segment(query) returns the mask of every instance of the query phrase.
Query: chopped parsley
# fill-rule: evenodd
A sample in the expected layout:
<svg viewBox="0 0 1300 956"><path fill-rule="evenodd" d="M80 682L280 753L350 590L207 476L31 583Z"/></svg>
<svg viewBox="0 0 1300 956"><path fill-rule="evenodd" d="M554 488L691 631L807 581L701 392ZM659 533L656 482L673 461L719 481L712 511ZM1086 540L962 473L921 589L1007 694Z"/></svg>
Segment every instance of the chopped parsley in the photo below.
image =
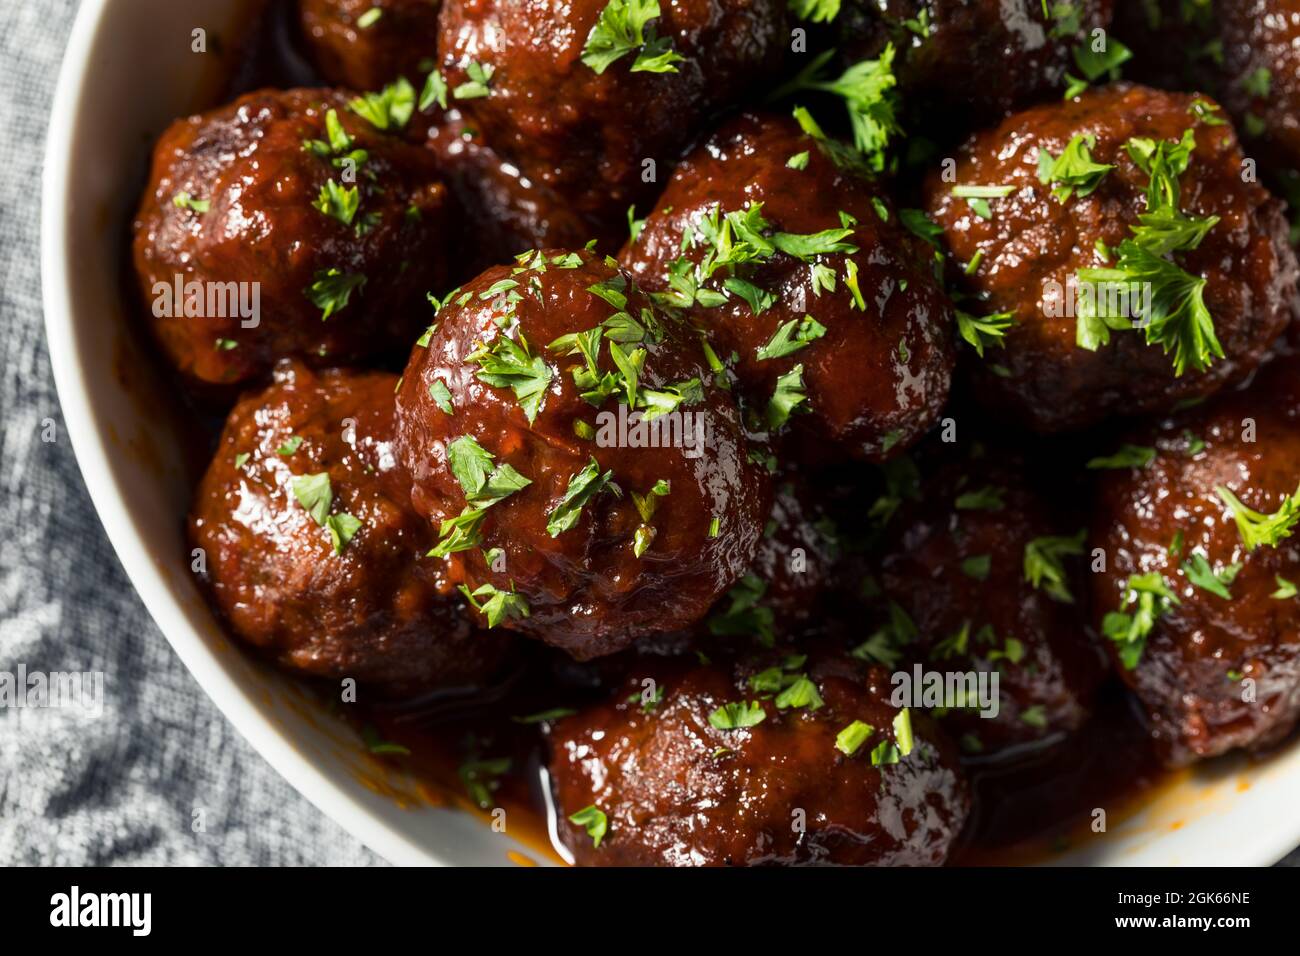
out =
<svg viewBox="0 0 1300 956"><path fill-rule="evenodd" d="M808 400L803 379L803 364L797 364L788 372L778 377L773 395L769 399L766 411L766 421L770 430L777 431L783 428L796 408Z"/></svg>
<svg viewBox="0 0 1300 956"><path fill-rule="evenodd" d="M599 463L593 457L581 471L571 476L566 490L559 504L548 515L547 532L553 538L575 526L580 518L583 507L602 491L608 489L619 495L618 486L612 482L612 471L608 470L601 474Z"/></svg>
<svg viewBox="0 0 1300 956"><path fill-rule="evenodd" d="M827 329L808 314L801 319L792 319L782 324L766 344L755 349L758 360L768 360L791 355L825 335Z"/></svg>
<svg viewBox="0 0 1300 956"><path fill-rule="evenodd" d="M1044 149L1039 150L1038 171L1039 181L1045 185L1055 185L1052 193L1058 202L1065 203L1073 195L1086 197L1096 190L1107 173L1115 167L1111 164L1099 164L1093 161L1090 150L1096 143L1095 135L1075 135L1069 142L1059 157L1053 157Z"/></svg>
<svg viewBox="0 0 1300 956"><path fill-rule="evenodd" d="M413 86L402 76L378 92L366 92L350 101L349 109L381 131L402 129L409 120L416 105L416 95Z"/></svg>
<svg viewBox="0 0 1300 956"><path fill-rule="evenodd" d="M855 720L837 733L835 744L836 749L848 756L855 754L874 732L874 728L860 720Z"/></svg>
<svg viewBox="0 0 1300 956"><path fill-rule="evenodd" d="M606 814L595 806L590 805L569 816L569 821L574 824L583 827L588 835L592 840L593 848L598 847L608 831L608 822Z"/></svg>
<svg viewBox="0 0 1300 956"><path fill-rule="evenodd" d="M360 528L361 522L348 513L329 514L334 499L328 472L296 476L291 484L291 490L299 504L308 511L314 521L329 532L335 555L341 554Z"/></svg>
<svg viewBox="0 0 1300 956"><path fill-rule="evenodd" d="M1108 612L1103 616L1102 627L1103 634L1116 644L1121 662L1126 669L1133 670L1137 665L1145 648L1147 639L1159 618L1180 602L1164 577L1158 571L1144 574L1133 574L1126 580L1122 594L1121 608L1133 607L1131 611L1120 610Z"/></svg>
<svg viewBox="0 0 1300 956"><path fill-rule="evenodd" d="M535 421L542 401L554 375L552 368L539 356L532 355L522 334L517 341L502 333L496 337L491 346L483 345L466 357L466 361L477 363L479 367L476 378L493 387L508 388L512 390L530 425Z"/></svg>
<svg viewBox="0 0 1300 956"><path fill-rule="evenodd" d="M708 718L709 724L716 729L723 730L741 729L755 726L765 720L766 713L760 701L741 701L722 705L711 712Z"/></svg>
<svg viewBox="0 0 1300 956"><path fill-rule="evenodd" d="M476 62L471 62L466 67L466 73L469 79L455 87L452 93L455 98L460 100L484 98L490 95L490 84L496 68L490 64L483 64Z"/></svg>
<svg viewBox="0 0 1300 956"><path fill-rule="evenodd" d="M829 93L843 99L848 114L855 145L873 171L880 172L886 168L886 151L892 139L902 132L897 118L898 100L896 92L897 80L893 71L895 48L890 42L876 60L864 59L851 65L839 77L831 78L821 73L835 56L836 50L827 50L815 57L811 63L792 80L775 93L775 98L807 90Z"/></svg>
<svg viewBox="0 0 1300 956"><path fill-rule="evenodd" d="M1086 530L1081 530L1073 536L1047 536L1034 539L1026 544L1023 556L1023 578L1034 588L1043 590L1052 598L1063 603L1073 603L1074 599L1069 589L1063 562L1063 557L1083 555Z"/></svg>
<svg viewBox="0 0 1300 956"><path fill-rule="evenodd" d="M974 510L1001 511L1006 506L1003 497L1006 490L993 486L987 486L975 491L962 493L955 500L955 509L960 510Z"/></svg>
<svg viewBox="0 0 1300 956"><path fill-rule="evenodd" d="M335 268L315 272L312 284L303 291L306 296L322 313L321 317L322 321L328 320L334 313L346 308L354 291L363 288L367 280L363 274L346 274Z"/></svg>
<svg viewBox="0 0 1300 956"><path fill-rule="evenodd" d="M484 584L472 592L463 584L458 588L474 608L486 617L488 628L494 628L505 619L527 619L530 614L530 609L525 597L512 590L501 590L490 584Z"/></svg>
<svg viewBox="0 0 1300 956"><path fill-rule="evenodd" d="M1004 347L1006 333L1015 323L1012 312L1008 311L1000 312L982 317L972 315L956 308L955 312L960 336L974 349L979 357L983 359L985 347L991 346Z"/></svg>
<svg viewBox="0 0 1300 956"><path fill-rule="evenodd" d="M445 383L440 379L436 379L428 388L428 393L439 409L448 415L452 415L454 410L450 391Z"/></svg>
<svg viewBox="0 0 1300 956"><path fill-rule="evenodd" d="M1113 455L1094 457L1087 462L1086 467L1093 470L1102 469L1144 468L1152 463L1158 453L1154 447L1125 444Z"/></svg>
<svg viewBox="0 0 1300 956"><path fill-rule="evenodd" d="M1248 551L1253 551L1263 544L1275 548L1284 540L1290 537L1294 528L1300 521L1300 487L1283 501L1279 509L1271 514L1265 514L1247 507L1227 486L1218 486L1215 490L1222 501L1232 510L1241 539Z"/></svg>
<svg viewBox="0 0 1300 956"><path fill-rule="evenodd" d="M615 62L633 51L638 52L629 71L662 73L677 72L676 63L684 61L684 57L672 50L670 39L656 36L655 26L649 22L660 17L661 9L658 0L609 0L591 30L584 45L581 61L599 75Z"/></svg>
<svg viewBox="0 0 1300 956"><path fill-rule="evenodd" d="M1240 562L1234 563L1217 570L1213 568L1203 554L1196 552L1181 564L1181 568L1189 581L1196 587L1227 600L1231 599L1230 587L1243 566Z"/></svg>
<svg viewBox="0 0 1300 956"><path fill-rule="evenodd" d="M207 213L210 209L211 204L209 200L203 200L192 197L191 194L185 191L181 191L173 195L172 204L178 208L184 208L199 214Z"/></svg>

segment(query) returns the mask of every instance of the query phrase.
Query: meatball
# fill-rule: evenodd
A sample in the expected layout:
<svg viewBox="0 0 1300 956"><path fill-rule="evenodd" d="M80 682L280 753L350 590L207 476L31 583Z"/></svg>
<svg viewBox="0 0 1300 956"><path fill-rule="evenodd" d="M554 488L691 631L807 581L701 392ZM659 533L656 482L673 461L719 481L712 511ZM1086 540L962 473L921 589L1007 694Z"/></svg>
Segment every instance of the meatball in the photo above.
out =
<svg viewBox="0 0 1300 956"><path fill-rule="evenodd" d="M437 325L413 351L397 399L400 453L414 477L413 503L441 529L437 554L447 556L450 570L491 625L503 623L585 659L619 651L641 635L685 627L699 620L714 600L746 570L755 553L770 502L768 474L751 456L733 399L715 383L696 335L677 319L659 311L615 264L589 253L538 252L520 256L517 265L491 268L449 297L438 314Z"/></svg>
<svg viewBox="0 0 1300 956"><path fill-rule="evenodd" d="M582 213L621 219L628 205L654 194L658 170L670 165L710 113L747 93L755 76L770 75L780 63L787 39L784 0L684 0L656 5L656 15L641 23L637 13L646 9L618 0L579 0L564 4L523 4L501 0L447 0L442 11L440 47L446 84L477 129L528 177L570 199Z"/></svg>
<svg viewBox="0 0 1300 956"><path fill-rule="evenodd" d="M1300 585L1300 539L1292 535L1300 505L1300 361L1291 358L1267 367L1250 389L1142 429L1129 436L1131 467L1104 472L1097 492L1090 546L1104 550L1107 570L1093 577L1094 610L1120 674L1144 706L1153 734L1170 763L1179 765L1237 748L1264 749L1282 740L1300 720L1300 617L1296 587Z"/></svg>
<svg viewBox="0 0 1300 956"><path fill-rule="evenodd" d="M327 82L360 90L376 90L402 76L414 84L436 64L439 0L298 0L300 26L312 59Z"/></svg>
<svg viewBox="0 0 1300 956"><path fill-rule="evenodd" d="M1081 583L1084 531L1065 523L1024 477L1025 463L1010 452L978 449L968 458L952 456L926 478L890 520L876 567L876 592L884 612L879 627L854 653L887 666L922 667L924 672L998 674L996 713L972 699L941 711L940 721L968 755L993 756L1018 746L1057 740L1083 725L1091 712L1092 699L1106 672L1105 658L1086 633L1077 601L1086 598Z"/></svg>
<svg viewBox="0 0 1300 956"><path fill-rule="evenodd" d="M213 459L196 492L189 522L191 544L202 551L211 598L235 635L296 672L327 678L351 677L399 693L474 685L492 677L508 647L508 638L474 628L433 561L423 556L433 543L430 529L409 505L409 476L396 460L393 403L395 376L379 372L313 371L301 364L286 362L276 369L274 384L244 398L231 410Z"/></svg>
<svg viewBox="0 0 1300 956"><path fill-rule="evenodd" d="M975 135L959 150L954 179L937 173L926 184L928 210L939 225L971 316L963 334L987 354L981 362L966 351L972 383L981 402L1044 433L1077 428L1111 416L1161 411L1243 379L1258 364L1290 319L1297 271L1281 203L1255 182L1243 181L1243 157L1232 128L1205 98L1119 84L1012 116L998 127Z"/></svg>
<svg viewBox="0 0 1300 956"><path fill-rule="evenodd" d="M440 115L429 129L428 145L435 153L470 224L459 258L464 261L463 274L472 275L533 248L578 248L593 239L613 250L624 234L622 228L604 227L586 220L552 191L528 178L487 144L481 135L468 128L459 110L451 109Z"/></svg>
<svg viewBox="0 0 1300 956"><path fill-rule="evenodd" d="M959 108L990 119L1063 90L1067 73L1079 74L1082 70L1072 57L1073 47L1091 38L1093 31L1110 24L1114 0L1075 0L1067 4L1052 2L1046 13L1038 0L870 0L845 4L840 16L845 48L851 59L877 55L891 41L899 50L896 68L905 97L921 104Z"/></svg>
<svg viewBox="0 0 1300 956"><path fill-rule="evenodd" d="M936 865L944 862L969 812L969 796L950 744L923 716L891 705L887 674L879 667L867 671L836 657L701 665L647 664L606 701L559 720L549 731L549 768L562 840L579 864L700 866L781 864Z"/></svg>
<svg viewBox="0 0 1300 956"><path fill-rule="evenodd" d="M947 398L953 361L951 306L934 279L933 263L918 239L903 227L883 188L855 173L847 149L815 132L808 135L791 119L745 115L728 125L683 160L656 207L621 257L640 284L663 294L709 333L716 354L733 365L742 389L776 431L787 422L853 456L880 461L912 444L936 419Z"/></svg>
<svg viewBox="0 0 1300 956"><path fill-rule="evenodd" d="M266 374L279 358L296 357L320 365L352 361L408 338L420 326L424 293L444 282L449 197L432 153L380 131L348 107L352 97L336 90L254 91L224 107L175 122L154 148L152 170L134 226L133 255L138 284L150 310L152 329L171 363L192 380L228 385L247 382Z"/></svg>
<svg viewBox="0 0 1300 956"><path fill-rule="evenodd" d="M1207 88L1222 101L1253 149L1261 147L1268 162L1300 169L1300 0L1234 0L1210 4L1191 4L1170 0L1127 5L1121 18L1125 37L1138 51L1134 66L1153 83L1186 89Z"/></svg>

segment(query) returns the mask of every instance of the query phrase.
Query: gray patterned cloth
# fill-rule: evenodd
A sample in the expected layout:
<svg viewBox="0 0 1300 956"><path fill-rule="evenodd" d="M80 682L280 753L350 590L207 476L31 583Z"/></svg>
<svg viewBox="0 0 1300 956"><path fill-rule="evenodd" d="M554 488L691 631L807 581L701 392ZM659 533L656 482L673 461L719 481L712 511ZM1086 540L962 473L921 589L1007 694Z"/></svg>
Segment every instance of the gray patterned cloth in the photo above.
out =
<svg viewBox="0 0 1300 956"><path fill-rule="evenodd" d="M294 791L228 724L171 650L126 579L93 509L62 424L43 332L38 255L39 184L46 123L58 68L77 5L76 0L0 3L0 224L0 406L4 419L0 469L0 672L98 671L107 674L103 713L95 719L72 708L0 709L0 865L178 864L355 866L382 862ZM190 821L195 807L206 807L206 832L194 833ZM53 442L41 440L47 418L53 421ZM1286 862L1300 867L1300 850Z"/></svg>
<svg viewBox="0 0 1300 956"><path fill-rule="evenodd" d="M383 862L302 798L244 741L200 689L150 618L128 581L94 512L61 419L43 329L38 252L39 194L46 125L57 72L76 9L77 0L2 0L0 9L0 170L0 406L3 422L0 471L0 672L100 671L106 675L103 714L96 719L74 708L0 709L0 864L364 865ZM194 833L190 821L195 807L206 808L206 832ZM41 441L46 418L54 420L54 442Z"/></svg>

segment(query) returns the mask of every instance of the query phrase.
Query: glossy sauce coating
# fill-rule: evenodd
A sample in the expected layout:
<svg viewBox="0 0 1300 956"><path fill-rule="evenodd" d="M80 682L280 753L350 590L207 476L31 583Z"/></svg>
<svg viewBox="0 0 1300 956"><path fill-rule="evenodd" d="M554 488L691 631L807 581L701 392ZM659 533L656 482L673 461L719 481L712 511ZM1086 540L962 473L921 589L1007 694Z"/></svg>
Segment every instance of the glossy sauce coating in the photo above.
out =
<svg viewBox="0 0 1300 956"><path fill-rule="evenodd" d="M710 114L748 93L756 77L765 77L780 63L787 39L783 0L680 0L659 5L661 13L648 24L683 59L673 72L631 71L640 51L626 53L599 73L581 60L587 42L607 0L575 0L563 4L517 3L510 0L449 0L443 7L440 42L443 70L452 91L471 79L468 68L474 63L493 70L487 94L456 101L491 144L534 180L568 198L580 212L621 220L628 205L653 196L680 151ZM645 179L649 159L656 169Z"/></svg>
<svg viewBox="0 0 1300 956"><path fill-rule="evenodd" d="M771 695L758 695L749 680L773 661L722 662L711 665L648 665L601 703L559 720L549 731L550 771L562 840L580 865L734 866L771 864L938 865L945 860L969 812L969 795L950 744L930 721L910 714L916 745L896 762L872 766L875 747L900 745L885 672L867 671L842 658L815 658L796 669L815 685L824 706L779 709ZM720 730L711 718L719 708L741 701L761 707L766 717L754 726ZM606 815L607 831L599 845L570 817L593 805ZM854 720L868 725L872 731L850 756L836 747L837 735Z"/></svg>
<svg viewBox="0 0 1300 956"><path fill-rule="evenodd" d="M1300 485L1300 365L1293 358L1267 367L1249 391L1224 396L1210 406L1139 429L1128 436L1128 443L1155 449L1156 457L1147 467L1107 472L1100 482L1095 504L1090 546L1105 549L1107 572L1093 576L1094 616L1100 627L1107 612L1134 610L1132 604L1121 604L1129 575L1159 572L1180 603L1157 618L1134 669L1121 663L1117 644L1110 644L1117 670L1145 707L1153 733L1170 764L1183 764L1238 748L1263 749L1285 738L1300 717L1300 598L1274 597L1282 588L1277 576L1300 585L1300 538L1288 537L1276 548L1265 545L1247 551L1230 508L1215 491L1222 485L1255 511L1273 514ZM1193 583L1186 568L1199 554L1216 574L1241 565L1227 585L1228 599Z"/></svg>
<svg viewBox="0 0 1300 956"><path fill-rule="evenodd" d="M360 90L375 90L403 76L419 90L424 75L436 63L437 29L440 0L297 0L301 33L317 68L327 82Z"/></svg>
<svg viewBox="0 0 1300 956"><path fill-rule="evenodd" d="M393 397L396 376L378 372L312 371L300 364L284 363L271 387L243 398L230 413L211 464L196 491L188 528L193 547L204 549L209 593L234 634L283 665L306 675L339 679L349 677L394 694L473 685L492 677L509 645L507 636L476 629L425 552L431 545L431 531L409 504L409 478L398 463L394 446ZM316 521L293 488L296 478L326 473L333 498L329 514L349 514L361 524L338 554L327 529Z"/></svg>
<svg viewBox="0 0 1300 956"><path fill-rule="evenodd" d="M579 248L594 239L602 240L601 246L612 246L621 240L624 226L603 229L585 218L548 188L526 177L514 164L507 161L467 124L459 110L436 111L428 132L427 144L436 156L466 217L457 260L461 275L471 275L533 248Z"/></svg>
<svg viewBox="0 0 1300 956"><path fill-rule="evenodd" d="M973 135L958 153L954 184L935 174L925 184L928 214L942 227L958 288L979 301L966 305L981 315L1009 311L1014 319L1003 349L991 348L982 362L970 351L962 355L978 395L992 411L1011 415L1040 432L1060 431L1095 423L1107 417L1168 410L1180 401L1209 394L1250 374L1291 319L1297 269L1280 203L1256 182L1242 181L1243 157L1230 125L1207 125L1190 111L1196 97L1119 84L1013 115L997 128ZM1205 278L1204 299L1226 358L1214 359L1208 370L1175 376L1172 360L1159 345L1147 345L1141 331L1120 331L1094 353L1076 345L1076 319L1066 311L1061 293L1079 269L1112 265L1096 247L1099 240L1115 251L1144 211L1148 179L1124 148L1132 136L1175 142L1194 127L1197 145L1181 178L1181 210L1188 215L1221 217L1196 250L1178 254L1185 271ZM1115 165L1092 194L1058 202L1038 176L1039 149L1058 157L1076 134L1096 137L1091 153L1095 163ZM953 187L964 185L1013 186L1011 195L987 200L992 218L983 218L967 200L953 195Z"/></svg>
<svg viewBox="0 0 1300 956"><path fill-rule="evenodd" d="M1083 541L1076 541L1069 555L1052 547L1055 540L1073 537L1080 528L1069 526L1023 478L1025 463L1001 450L980 449L978 456L952 456L924 479L887 526L887 540L876 564L881 601L904 611L915 633L910 642L889 648L906 670L919 662L927 671L999 673L999 698L997 715L983 717L978 703L949 710L939 720L969 756L992 756L1016 746L1051 740L1081 727L1091 714L1091 701L1106 672L1104 657L1084 629ZM1038 553L1053 553L1062 578L1056 587L1045 577L1036 588L1026 576L1026 552L1035 541ZM888 638L895 642L905 636L893 631Z"/></svg>
<svg viewBox="0 0 1300 956"><path fill-rule="evenodd" d="M436 524L462 513L468 494L449 463L448 446L465 435L532 482L486 510L480 546L449 555L450 576L475 590L486 583L524 595L531 612L525 620L514 616L504 623L586 659L621 650L640 635L690 626L742 574L754 556L770 502L768 475L751 460L731 394L715 385L694 332L657 310L620 270L590 253L547 252L521 257L520 265L493 267L462 288L441 311L427 346L414 348L397 399L401 452L414 477L413 504ZM596 329L620 311L591 289L620 287L628 313L659 332L639 343L647 350L637 388L663 391L696 381L700 397L667 416L681 431L661 436L659 448L620 426L620 396L610 395L596 408L582 397L571 375L585 360L548 346L564 335ZM484 383L472 354L482 347L501 348L501 337L524 341L543 378L544 395L532 424L511 389ZM588 500L572 526L553 535L547 528L573 482L595 459L601 476L608 470L621 495L606 486ZM438 381L449 390L452 414L445 413L429 391ZM600 373L616 371L607 338L599 346ZM644 524L653 537L640 558L634 552L635 537ZM645 521L631 493L653 497L653 515ZM483 552L503 548L500 570L491 570ZM590 438L575 433L575 420L591 426ZM667 484L667 494L650 494L660 480Z"/></svg>
<svg viewBox="0 0 1300 956"><path fill-rule="evenodd" d="M898 51L898 75L906 98L962 108L989 119L1045 98L1064 88L1067 74L1080 72L1071 55L1072 48L1095 29L1109 26L1114 0L1073 0L1069 5L1052 2L1048 9L1067 5L1078 19L1076 29L1071 21L1044 16L1040 0L865 0L845 4L839 22L850 61L876 55L891 41ZM924 32L918 27L924 17L928 27Z"/></svg>
<svg viewBox="0 0 1300 956"><path fill-rule="evenodd" d="M174 122L155 145L151 175L132 231L135 272L153 331L169 361L186 376L206 383L239 384L264 376L279 358L296 357L317 365L331 365L367 357L416 332L418 308L428 288L445 282L449 195L432 154L379 131L348 109L351 95L324 89L254 91L226 106ZM258 313L247 320L235 308L209 309L206 300L198 317L158 304L177 281L203 284L204 297L227 287L242 290L249 305L256 289ZM334 164L355 149L366 151L355 171L359 203L349 224L316 208L328 180L349 189L343 168ZM365 284L352 290L348 303L322 321L323 309L308 298L307 290L333 268L341 276L364 276ZM322 157L303 147L306 139L327 143L326 114L332 108L353 146ZM177 205L177 196L189 196L191 205Z"/></svg>
<svg viewBox="0 0 1300 956"><path fill-rule="evenodd" d="M802 235L842 228L842 213L852 218L851 232L843 241L857 250L819 255L806 261L778 250L768 259L739 266L734 273L777 299L758 315L742 296L731 293L721 306L692 306L689 317L708 334L718 356L732 364L742 391L760 411L775 392L779 378L801 365L807 399L790 419L790 424L849 454L877 462L909 446L934 423L947 398L953 358L951 306L934 279L931 251L899 224L896 209L882 188L841 167L790 118L746 115L728 124L684 159L637 237L620 256L642 285L658 292L669 289L672 263L682 257L697 266L715 247L696 238L693 248L683 250L683 233L695 233L708 215L741 212L758 203L773 231ZM826 331L791 354L768 358L759 354L783 325L812 316ZM702 284L719 293L731 273L723 268ZM813 282L814 264L833 274L834 289ZM790 167L790 158L807 154L805 169ZM861 304L850 288L853 263Z"/></svg>
<svg viewBox="0 0 1300 956"><path fill-rule="evenodd" d="M1156 84L1185 89L1207 88L1223 103L1250 149L1266 163L1300 169L1300 0L1220 0L1211 4L1194 5L1175 0L1153 0L1149 3L1124 5L1116 24L1126 42L1134 48L1133 75Z"/></svg>

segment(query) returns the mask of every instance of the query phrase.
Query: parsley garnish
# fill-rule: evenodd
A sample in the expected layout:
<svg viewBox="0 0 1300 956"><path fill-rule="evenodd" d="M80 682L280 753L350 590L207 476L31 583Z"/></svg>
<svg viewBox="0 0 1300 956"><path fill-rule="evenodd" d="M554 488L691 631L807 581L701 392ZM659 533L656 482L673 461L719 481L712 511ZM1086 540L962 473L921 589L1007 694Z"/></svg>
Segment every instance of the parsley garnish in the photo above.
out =
<svg viewBox="0 0 1300 956"><path fill-rule="evenodd" d="M1182 563L1181 568L1188 579L1193 585L1227 600L1232 599L1228 589L1243 566L1241 563L1234 563L1215 571L1204 555L1198 552L1192 554L1190 558Z"/></svg>
<svg viewBox="0 0 1300 956"><path fill-rule="evenodd" d="M1092 160L1090 149L1096 144L1095 135L1075 135L1069 142L1060 156L1054 158L1044 149L1039 150L1038 173L1039 181L1045 185L1055 184L1052 194L1058 202L1065 203L1073 194L1083 198L1095 191L1107 173L1115 167L1111 164L1098 164Z"/></svg>
<svg viewBox="0 0 1300 956"><path fill-rule="evenodd" d="M1133 606L1132 612L1118 611L1107 612L1103 619L1102 628L1104 635L1117 644L1120 660L1127 670L1132 670L1136 667L1145 648L1147 639L1159 617L1168 612L1172 607L1181 603L1161 574L1157 572L1131 575L1125 582L1121 607Z"/></svg>
<svg viewBox="0 0 1300 956"><path fill-rule="evenodd" d="M607 488L619 495L618 486L612 483L612 471L607 470L601 475L599 463L592 457L588 464L579 472L571 476L565 493L557 507L548 514L547 532L553 538L575 526L580 518L583 507L596 495Z"/></svg>
<svg viewBox="0 0 1300 956"><path fill-rule="evenodd" d="M466 72L469 78L466 82L459 84L453 91L453 96L458 99L470 99L483 98L490 95L490 84L496 68L490 64L481 64L477 62L470 62L466 68Z"/></svg>
<svg viewBox="0 0 1300 956"><path fill-rule="evenodd" d="M1215 490L1222 501L1232 510L1241 539L1248 551L1253 551L1263 544L1275 548L1284 540L1290 537L1294 528L1300 521L1300 487L1290 496L1284 500L1278 510L1271 514L1264 514L1248 507L1226 486L1218 486Z"/></svg>
<svg viewBox="0 0 1300 956"><path fill-rule="evenodd" d="M466 357L466 361L477 363L481 369L475 374L479 380L493 387L511 388L530 425L534 422L545 394L555 373L541 357L532 355L522 334L517 342L505 334L496 337L491 346L481 346Z"/></svg>
<svg viewBox="0 0 1300 956"><path fill-rule="evenodd" d="M634 51L638 51L630 72L653 72L657 73L678 72L675 63L685 61L683 57L672 50L670 39L657 37L651 21L661 16L658 0L609 0L589 34L583 49L582 62L600 75L617 60Z"/></svg>
<svg viewBox="0 0 1300 956"><path fill-rule="evenodd" d="M335 555L341 554L361 526L361 522L348 513L329 514L333 501L333 495L328 472L295 477L291 484L291 490L299 504L306 509L316 523L329 531Z"/></svg>
<svg viewBox="0 0 1300 956"><path fill-rule="evenodd" d="M769 430L776 431L784 427L793 411L801 404L807 402L808 398L803 380L803 364L798 364L789 371L778 378L774 392L768 403L766 411L766 419Z"/></svg>
<svg viewBox="0 0 1300 956"><path fill-rule="evenodd" d="M357 186L342 187L331 178L322 186L317 199L313 202L313 206L324 214L346 225L351 225L361 202Z"/></svg>
<svg viewBox="0 0 1300 956"><path fill-rule="evenodd" d="M210 209L211 204L209 200L203 200L194 198L187 191L180 191L173 196L172 203L178 208L185 208L199 214L207 213Z"/></svg>
<svg viewBox="0 0 1300 956"><path fill-rule="evenodd" d="M830 79L821 75L822 70L835 56L835 50L827 50L820 54L790 82L773 94L774 98L806 90L826 92L842 98L848 113L856 147L864 156L870 168L878 173L886 167L886 150L892 138L902 132L897 117L898 100L895 91L897 80L893 72L895 47L890 42L876 60L864 59L850 66L838 78Z"/></svg>
<svg viewBox="0 0 1300 956"><path fill-rule="evenodd" d="M854 720L837 734L835 745L836 749L848 756L855 754L874 732L874 728L860 720Z"/></svg>
<svg viewBox="0 0 1300 956"><path fill-rule="evenodd" d="M568 820L576 825L584 827L585 831L592 840L594 848L599 846L608 829L608 822L606 814L595 806L591 805L569 816Z"/></svg>
<svg viewBox="0 0 1300 956"><path fill-rule="evenodd" d="M493 628L506 619L527 619L530 614L530 608L525 598L512 590L503 591L490 584L484 584L472 592L463 584L458 588L474 608L486 616L488 628ZM487 598L481 604L478 599Z"/></svg>
<svg viewBox="0 0 1300 956"><path fill-rule="evenodd" d="M1157 453L1154 447L1125 444L1115 453L1108 456L1095 457L1089 460L1085 466L1089 469L1109 469L1142 468L1148 466L1155 458Z"/></svg>
<svg viewBox="0 0 1300 956"><path fill-rule="evenodd" d="M801 319L792 319L782 324L766 344L755 349L758 360L768 360L782 357L795 353L825 335L826 328L810 316L806 315Z"/></svg>
<svg viewBox="0 0 1300 956"><path fill-rule="evenodd" d="M345 308L349 303L352 292L361 289L367 281L366 276L359 274L345 274L334 268L315 272L312 284L304 290L304 294L314 305L322 310L321 321L327 320L332 314Z"/></svg>
<svg viewBox="0 0 1300 956"><path fill-rule="evenodd" d="M1084 552L1085 529L1072 536L1047 536L1034 539L1026 544L1023 555L1023 579L1036 589L1044 590L1051 598L1063 603L1073 603L1074 599L1069 589L1063 561L1063 557L1080 555Z"/></svg>
<svg viewBox="0 0 1300 956"><path fill-rule="evenodd" d="M762 722L766 717L766 713L760 701L742 701L724 704L711 712L708 719L711 726L720 730L740 729L754 726Z"/></svg>
<svg viewBox="0 0 1300 956"><path fill-rule="evenodd" d="M367 92L349 102L349 108L381 131L403 128L408 122L416 104L416 95L413 87L405 78L399 77L397 81L385 87L380 92Z"/></svg>
<svg viewBox="0 0 1300 956"><path fill-rule="evenodd" d="M1015 324L1013 313L1009 311L1001 312L981 317L956 309L955 313L957 318L959 334L976 352L979 357L983 359L985 348L990 346L1005 347L1005 333Z"/></svg>

